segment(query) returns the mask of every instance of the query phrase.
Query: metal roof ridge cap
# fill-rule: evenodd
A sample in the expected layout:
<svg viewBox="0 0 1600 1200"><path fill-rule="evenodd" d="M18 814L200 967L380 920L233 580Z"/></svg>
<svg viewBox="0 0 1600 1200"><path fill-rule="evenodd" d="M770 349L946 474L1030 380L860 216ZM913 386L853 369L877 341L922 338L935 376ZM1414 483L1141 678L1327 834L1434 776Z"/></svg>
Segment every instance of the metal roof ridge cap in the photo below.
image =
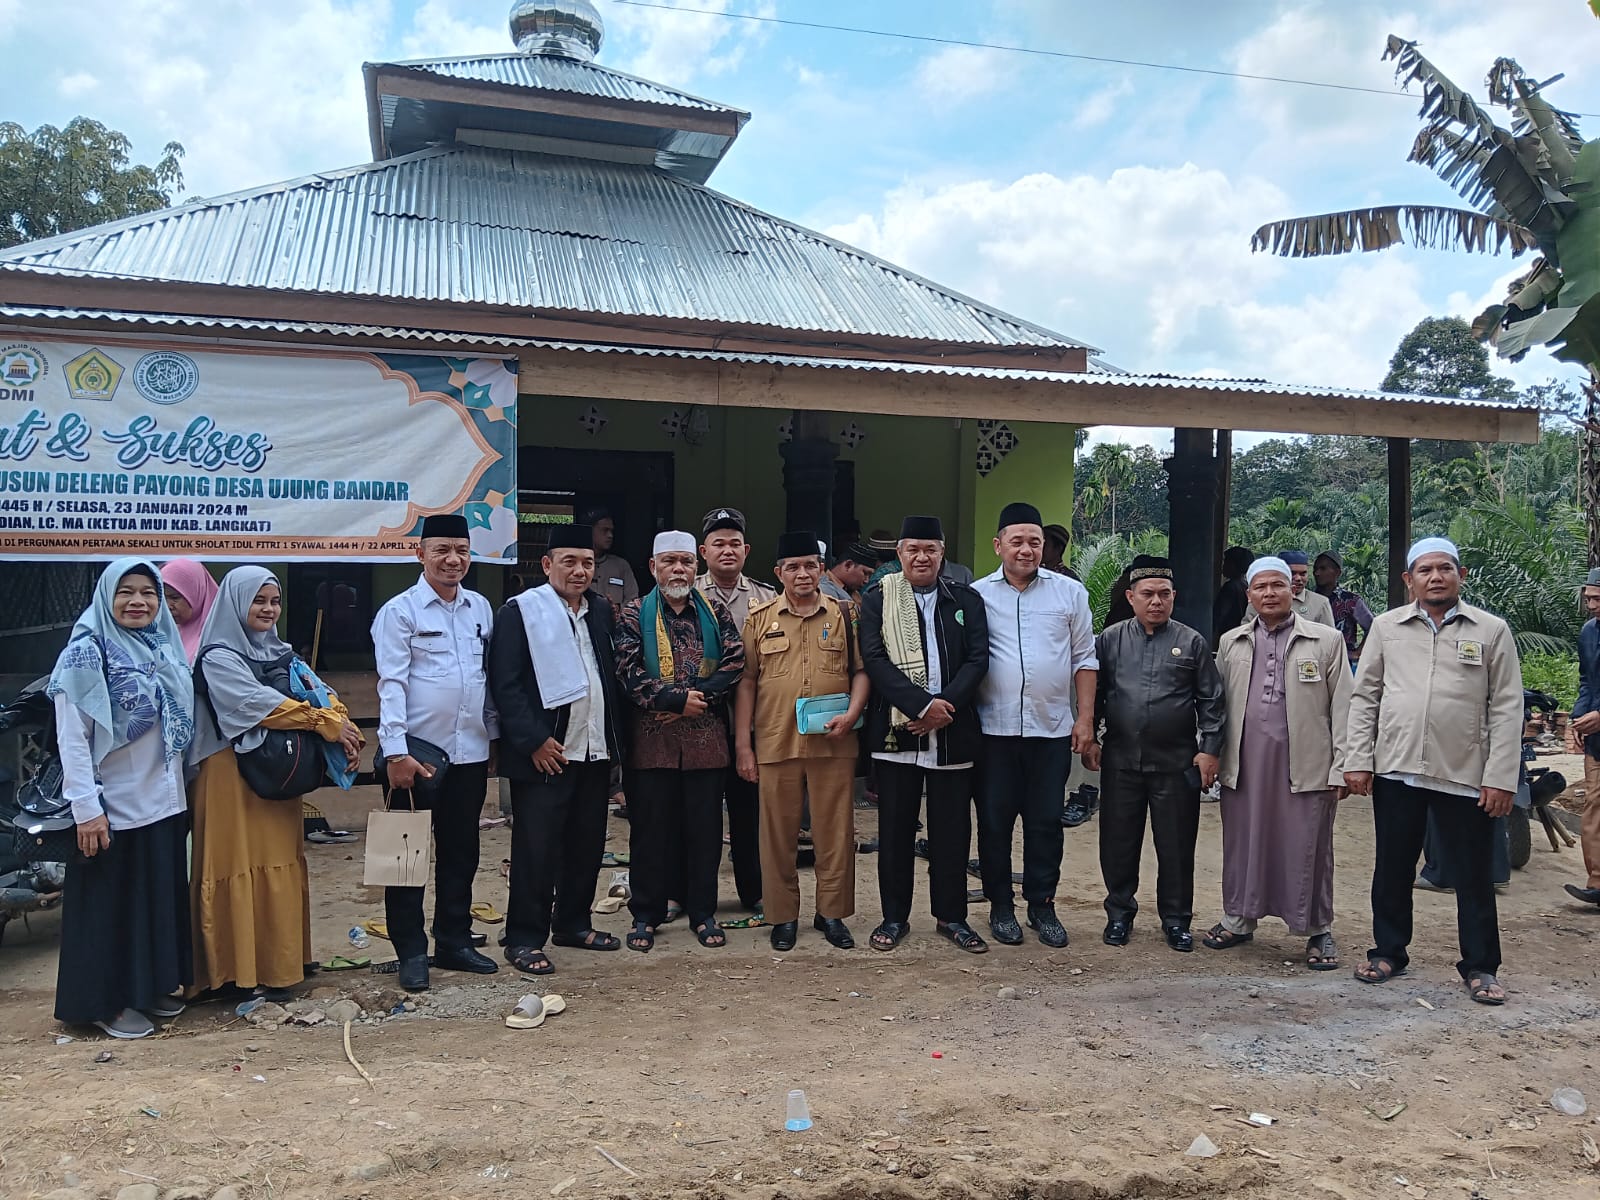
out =
<svg viewBox="0 0 1600 1200"><path fill-rule="evenodd" d="M1012 314L934 281L879 256L788 219L777 216L704 184L696 184L673 177L679 183L702 190L730 204L803 234L837 250L873 264L930 290L975 308L997 318L1056 340L1061 343L1096 354L1104 353L1102 349Z"/></svg>
<svg viewBox="0 0 1600 1200"><path fill-rule="evenodd" d="M597 71L665 92L743 117L742 125L752 117L751 111L702 96L677 87L626 72L592 61L586 62L570 59L563 61L565 65ZM362 68L380 69L387 67L438 74L428 68L437 65L470 62L501 61L530 57L518 51L394 61L366 62ZM503 83L499 86L515 87L520 85ZM457 76L445 76L451 79L461 82ZM539 88L534 90L552 90Z"/></svg>
<svg viewBox="0 0 1600 1200"><path fill-rule="evenodd" d="M18 258L61 248L94 236L102 236L192 212L198 212L302 188L319 181L335 181L391 168L417 160L458 152L463 148L454 145L429 147L401 156L319 172L221 195L195 198L187 202L83 228L49 238L22 243L0 250L0 266ZM52 268L68 272L72 268Z"/></svg>

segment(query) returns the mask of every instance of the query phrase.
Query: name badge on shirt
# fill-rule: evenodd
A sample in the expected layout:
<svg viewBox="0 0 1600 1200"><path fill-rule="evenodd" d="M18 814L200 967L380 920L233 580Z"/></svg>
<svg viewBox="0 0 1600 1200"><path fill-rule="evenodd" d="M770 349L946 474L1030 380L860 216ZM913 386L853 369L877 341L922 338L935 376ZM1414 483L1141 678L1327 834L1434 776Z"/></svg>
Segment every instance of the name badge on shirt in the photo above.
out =
<svg viewBox="0 0 1600 1200"><path fill-rule="evenodd" d="M1315 660L1297 660L1296 664L1298 679L1302 682L1323 682L1323 675L1320 663Z"/></svg>
<svg viewBox="0 0 1600 1200"><path fill-rule="evenodd" d="M621 587L625 585L624 578L619 577L613 577L609 579L609 585Z"/></svg>
<svg viewBox="0 0 1600 1200"><path fill-rule="evenodd" d="M1466 665L1483 665L1483 646L1481 642L1475 641L1459 641L1457 645L1457 662Z"/></svg>

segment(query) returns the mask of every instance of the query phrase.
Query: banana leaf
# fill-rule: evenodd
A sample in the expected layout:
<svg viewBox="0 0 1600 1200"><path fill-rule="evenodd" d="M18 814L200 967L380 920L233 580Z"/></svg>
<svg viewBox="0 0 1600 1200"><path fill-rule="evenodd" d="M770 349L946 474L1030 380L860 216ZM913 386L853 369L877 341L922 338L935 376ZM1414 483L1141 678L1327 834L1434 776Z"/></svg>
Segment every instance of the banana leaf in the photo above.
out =
<svg viewBox="0 0 1600 1200"><path fill-rule="evenodd" d="M1513 257L1540 246L1534 232L1516 223L1478 212L1427 205L1394 205L1282 220L1261 226L1252 237L1252 249L1290 257L1307 257L1384 249L1407 241L1422 248L1457 249L1497 254L1509 245Z"/></svg>

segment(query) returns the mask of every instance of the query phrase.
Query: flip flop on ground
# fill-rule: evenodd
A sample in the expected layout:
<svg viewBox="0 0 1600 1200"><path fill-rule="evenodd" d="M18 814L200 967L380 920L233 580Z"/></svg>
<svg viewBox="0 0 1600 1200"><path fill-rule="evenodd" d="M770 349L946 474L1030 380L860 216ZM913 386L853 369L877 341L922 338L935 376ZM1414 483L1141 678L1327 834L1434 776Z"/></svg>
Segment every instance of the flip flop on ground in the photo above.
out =
<svg viewBox="0 0 1600 1200"><path fill-rule="evenodd" d="M1202 943L1208 948L1215 950L1223 950L1233 948L1253 940L1253 933L1241 934L1235 933L1227 929L1219 921L1202 937Z"/></svg>
<svg viewBox="0 0 1600 1200"><path fill-rule="evenodd" d="M1381 984L1405 973L1405 968L1399 967L1391 960L1384 957L1379 956L1370 958L1355 969L1354 974L1357 979L1370 984Z"/></svg>
<svg viewBox="0 0 1600 1200"><path fill-rule="evenodd" d="M1497 1006L1504 1004L1506 1000L1506 991L1493 974L1484 972L1474 972L1465 981L1471 999L1475 1002L1486 1005Z"/></svg>

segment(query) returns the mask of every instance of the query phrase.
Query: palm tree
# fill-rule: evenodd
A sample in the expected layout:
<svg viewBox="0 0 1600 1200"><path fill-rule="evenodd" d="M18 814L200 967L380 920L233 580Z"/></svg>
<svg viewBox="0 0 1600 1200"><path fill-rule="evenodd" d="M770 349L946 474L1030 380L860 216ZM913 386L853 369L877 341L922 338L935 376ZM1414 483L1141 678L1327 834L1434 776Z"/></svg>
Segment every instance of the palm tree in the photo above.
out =
<svg viewBox="0 0 1600 1200"><path fill-rule="evenodd" d="M1592 205L1600 180L1600 142L1582 142L1574 116L1550 106L1541 93L1562 75L1539 83L1508 57L1495 60L1486 82L1489 103L1511 112L1510 129L1500 126L1470 97L1417 51L1416 43L1390 35L1382 58L1396 61L1396 75L1403 85L1422 84L1421 129L1408 157L1438 174L1474 207L1465 209L1425 205L1384 206L1270 222L1256 231L1251 248L1296 257L1379 250L1401 243L1405 232L1417 246L1495 253L1537 250L1541 257L1511 288L1505 303L1486 309L1472 327L1503 356L1520 359L1535 344L1550 344L1556 357L1584 365L1592 375L1580 428L1583 432L1581 479L1587 515L1587 562L1600 564L1600 297L1600 209Z"/></svg>
<svg viewBox="0 0 1600 1200"><path fill-rule="evenodd" d="M1499 615L1509 623L1521 652L1574 655L1582 622L1580 603L1585 524L1581 512L1562 502L1544 519L1531 505L1514 498L1502 503L1480 502L1472 505L1451 523L1451 536L1461 548L1463 566L1467 569L1466 590L1467 599Z"/></svg>

